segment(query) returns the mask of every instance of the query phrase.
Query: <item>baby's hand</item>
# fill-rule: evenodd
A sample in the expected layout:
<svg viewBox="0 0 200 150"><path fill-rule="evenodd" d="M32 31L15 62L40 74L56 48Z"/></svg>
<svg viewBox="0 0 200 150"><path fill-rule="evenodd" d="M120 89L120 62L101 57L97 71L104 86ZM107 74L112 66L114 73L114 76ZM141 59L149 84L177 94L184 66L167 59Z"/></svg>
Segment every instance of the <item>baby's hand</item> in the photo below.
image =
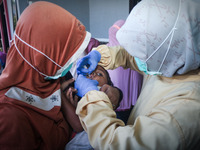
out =
<svg viewBox="0 0 200 150"><path fill-rule="evenodd" d="M78 102L78 96L76 95L77 91L75 88L71 87L69 87L69 88L65 93L66 98L67 98L72 105L76 107Z"/></svg>
<svg viewBox="0 0 200 150"><path fill-rule="evenodd" d="M71 86L74 81L74 79L70 79L66 81L62 80L61 83L61 90L63 94L61 95L65 96L65 97L72 105L76 107L77 105L78 100L78 96L74 95L77 93L77 90Z"/></svg>
<svg viewBox="0 0 200 150"><path fill-rule="evenodd" d="M120 94L118 89L107 84L105 84L101 87L100 91L101 91L105 92L108 96L112 104L114 110L117 109L118 105L119 107L120 98Z"/></svg>

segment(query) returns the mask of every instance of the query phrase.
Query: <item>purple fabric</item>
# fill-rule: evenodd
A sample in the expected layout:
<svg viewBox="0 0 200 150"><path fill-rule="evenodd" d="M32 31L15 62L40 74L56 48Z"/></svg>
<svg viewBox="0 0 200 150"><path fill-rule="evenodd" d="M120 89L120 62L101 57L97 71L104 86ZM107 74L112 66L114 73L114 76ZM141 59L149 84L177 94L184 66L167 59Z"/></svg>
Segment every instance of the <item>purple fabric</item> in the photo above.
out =
<svg viewBox="0 0 200 150"><path fill-rule="evenodd" d="M121 67L119 67L113 70L108 70L109 73L112 81L114 85L115 86L121 89L123 93L123 98L120 104L120 105L116 111L122 111L130 109L131 107L135 105L137 99L140 93L141 88L143 79L142 75L135 71L130 69L124 69ZM115 46L119 45L119 43L116 38L116 34L119 29L124 23L126 21L122 20L117 20L109 29L109 43L106 45L111 46Z"/></svg>
<svg viewBox="0 0 200 150"><path fill-rule="evenodd" d="M100 43L99 41L94 38L91 38L89 43L85 51L87 53L89 53L93 48L98 46Z"/></svg>
<svg viewBox="0 0 200 150"><path fill-rule="evenodd" d="M113 70L108 70L109 73L112 81L114 85L115 86L121 89L123 93L123 98L121 102L119 107L118 107L117 111L121 111L130 109L132 105L133 106L134 106L136 102L140 92L142 84L142 79L143 79L142 75L141 75L137 72L133 70L129 69L124 69L121 67L119 67Z"/></svg>
<svg viewBox="0 0 200 150"><path fill-rule="evenodd" d="M0 51L0 74L2 70L5 66L6 58L6 53Z"/></svg>
<svg viewBox="0 0 200 150"><path fill-rule="evenodd" d="M6 60L6 53L0 51L0 58L1 62L5 64Z"/></svg>

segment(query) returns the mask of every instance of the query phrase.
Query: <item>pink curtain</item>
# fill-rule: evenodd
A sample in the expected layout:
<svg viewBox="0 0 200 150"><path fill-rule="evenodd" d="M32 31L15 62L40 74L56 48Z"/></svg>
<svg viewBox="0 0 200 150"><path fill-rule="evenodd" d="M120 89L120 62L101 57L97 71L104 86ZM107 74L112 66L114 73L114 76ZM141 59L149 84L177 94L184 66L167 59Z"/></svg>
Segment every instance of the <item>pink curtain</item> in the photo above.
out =
<svg viewBox="0 0 200 150"><path fill-rule="evenodd" d="M124 69L121 67L119 67L114 70L108 70L109 73L112 81L114 85L115 86L121 89L123 93L123 98L120 104L120 105L116 111L121 111L128 110L133 106L134 106L140 93L141 88L143 79L142 75L135 71L130 69ZM116 38L116 34L117 32L123 25L125 21L123 20L117 20L109 29L109 43L106 45L111 46L115 46L119 45L119 44Z"/></svg>

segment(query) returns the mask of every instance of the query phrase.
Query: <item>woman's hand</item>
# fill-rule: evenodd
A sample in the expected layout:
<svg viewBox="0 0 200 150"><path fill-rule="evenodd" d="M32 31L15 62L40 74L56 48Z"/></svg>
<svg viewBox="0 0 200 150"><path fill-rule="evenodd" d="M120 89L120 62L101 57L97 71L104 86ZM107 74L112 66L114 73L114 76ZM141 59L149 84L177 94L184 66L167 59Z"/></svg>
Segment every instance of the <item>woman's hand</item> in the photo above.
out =
<svg viewBox="0 0 200 150"><path fill-rule="evenodd" d="M93 80L92 80L88 78L87 77L82 75L81 73L80 76L79 74L75 82L75 87L78 91L77 95L81 97L82 97L88 92L92 90L98 90L98 87L97 87L99 83L97 82L99 81Z"/></svg>
<svg viewBox="0 0 200 150"><path fill-rule="evenodd" d="M91 74L95 69L97 65L101 58L101 54L97 51L96 50L92 50L89 54L78 60L77 65L77 73L80 74L84 75ZM85 68L86 67L88 68Z"/></svg>

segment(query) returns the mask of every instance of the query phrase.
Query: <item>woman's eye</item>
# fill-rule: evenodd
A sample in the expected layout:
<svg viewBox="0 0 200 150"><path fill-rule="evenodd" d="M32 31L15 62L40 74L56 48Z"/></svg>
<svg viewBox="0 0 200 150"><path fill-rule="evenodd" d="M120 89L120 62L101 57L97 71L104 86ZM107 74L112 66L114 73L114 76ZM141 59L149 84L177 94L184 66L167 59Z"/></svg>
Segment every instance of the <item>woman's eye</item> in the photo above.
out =
<svg viewBox="0 0 200 150"><path fill-rule="evenodd" d="M99 76L104 76L100 73L95 73Z"/></svg>

